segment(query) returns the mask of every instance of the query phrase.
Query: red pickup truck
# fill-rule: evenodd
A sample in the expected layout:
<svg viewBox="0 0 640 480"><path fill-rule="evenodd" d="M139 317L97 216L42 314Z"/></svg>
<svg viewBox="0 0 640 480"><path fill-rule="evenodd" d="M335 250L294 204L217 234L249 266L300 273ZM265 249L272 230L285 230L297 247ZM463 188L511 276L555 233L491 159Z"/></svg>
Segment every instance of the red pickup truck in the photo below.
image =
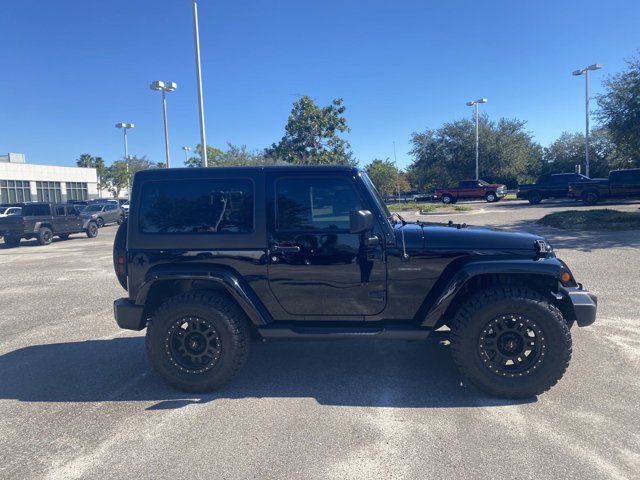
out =
<svg viewBox="0 0 640 480"><path fill-rule="evenodd" d="M450 204L455 203L460 199L484 199L488 202L496 202L506 195L507 191L507 186L500 184L490 184L482 180L467 180L460 181L457 188L440 188L435 190L434 199L439 199L445 204Z"/></svg>

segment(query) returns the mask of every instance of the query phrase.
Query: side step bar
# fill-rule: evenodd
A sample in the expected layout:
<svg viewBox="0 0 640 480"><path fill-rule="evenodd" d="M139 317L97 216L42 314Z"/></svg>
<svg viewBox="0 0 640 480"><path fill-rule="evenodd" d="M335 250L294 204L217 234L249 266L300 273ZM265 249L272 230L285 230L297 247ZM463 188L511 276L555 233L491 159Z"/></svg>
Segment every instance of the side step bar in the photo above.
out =
<svg viewBox="0 0 640 480"><path fill-rule="evenodd" d="M347 339L379 339L402 340L424 340L431 334L432 330L422 328L410 327L395 327L391 326L379 327L336 327L330 326L324 327L277 324L258 328L258 333L265 339L275 340L292 339L326 340Z"/></svg>

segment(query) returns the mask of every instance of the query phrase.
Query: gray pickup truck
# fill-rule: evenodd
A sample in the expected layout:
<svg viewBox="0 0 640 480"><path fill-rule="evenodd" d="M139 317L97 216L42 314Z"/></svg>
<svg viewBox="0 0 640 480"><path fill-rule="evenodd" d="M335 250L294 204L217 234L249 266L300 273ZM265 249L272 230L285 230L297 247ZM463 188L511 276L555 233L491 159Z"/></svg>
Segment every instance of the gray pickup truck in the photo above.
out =
<svg viewBox="0 0 640 480"><path fill-rule="evenodd" d="M9 247L15 247L19 245L21 239L36 239L40 245L49 245L55 236L64 240L68 239L71 234L84 232L90 238L97 237L98 227L95 221L81 217L78 207L74 205L43 203L27 203L22 206L22 215L13 215L0 219L0 236L4 236L4 243Z"/></svg>

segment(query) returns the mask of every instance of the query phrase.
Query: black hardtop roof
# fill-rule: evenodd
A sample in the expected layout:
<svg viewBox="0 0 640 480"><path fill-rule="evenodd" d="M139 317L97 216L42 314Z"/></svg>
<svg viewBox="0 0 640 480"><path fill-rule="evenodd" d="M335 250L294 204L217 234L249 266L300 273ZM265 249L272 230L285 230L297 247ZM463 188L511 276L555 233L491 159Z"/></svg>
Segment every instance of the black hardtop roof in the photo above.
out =
<svg viewBox="0 0 640 480"><path fill-rule="evenodd" d="M272 171L303 174L314 172L350 172L355 174L359 172L357 168L349 166L337 165L314 165L310 166L294 165L289 166L244 166L222 167L211 167L204 169L198 167L168 168L155 168L136 172L134 177L146 180L157 179L164 179L168 177L183 178L191 178L195 176L200 177L205 172L214 174L231 175L240 173L252 175L263 174Z"/></svg>

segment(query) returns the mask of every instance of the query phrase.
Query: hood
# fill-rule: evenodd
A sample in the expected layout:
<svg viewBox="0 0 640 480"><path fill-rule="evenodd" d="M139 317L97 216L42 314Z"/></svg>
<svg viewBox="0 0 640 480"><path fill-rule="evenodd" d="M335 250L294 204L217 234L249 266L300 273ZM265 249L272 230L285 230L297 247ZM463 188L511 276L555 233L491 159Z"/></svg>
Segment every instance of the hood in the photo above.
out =
<svg viewBox="0 0 640 480"><path fill-rule="evenodd" d="M395 234L399 245L402 241L402 229L404 232L405 242L408 248L431 250L461 250L465 251L478 250L516 250L531 253L536 252L536 242L541 241L547 243L543 237L529 233L519 232L509 232L485 228L448 226L426 226L411 223L404 226L396 225Z"/></svg>

